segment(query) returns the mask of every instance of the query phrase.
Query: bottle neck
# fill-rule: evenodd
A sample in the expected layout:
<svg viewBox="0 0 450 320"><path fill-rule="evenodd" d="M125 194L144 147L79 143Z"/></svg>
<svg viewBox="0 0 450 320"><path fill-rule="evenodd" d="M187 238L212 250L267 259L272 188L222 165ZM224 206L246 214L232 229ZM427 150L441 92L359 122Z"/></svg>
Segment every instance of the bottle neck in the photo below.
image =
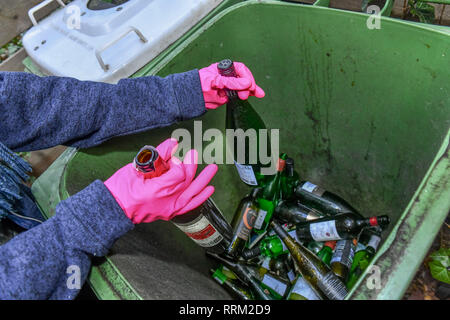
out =
<svg viewBox="0 0 450 320"><path fill-rule="evenodd" d="M284 241L290 237L288 233L279 225L273 221L272 220L271 225L275 233L279 236L282 241Z"/></svg>
<svg viewBox="0 0 450 320"><path fill-rule="evenodd" d="M364 227L368 227L372 226L373 227L383 225L387 225L389 222L389 218L386 216L374 216L372 217L359 220L359 224Z"/></svg>
<svg viewBox="0 0 450 320"><path fill-rule="evenodd" d="M220 75L221 75L225 77L237 77L237 75L234 66L233 61L229 59L225 59L221 61L220 61L217 66ZM237 91L226 89L225 90L225 91L229 99L232 100L237 99L238 97Z"/></svg>
<svg viewBox="0 0 450 320"><path fill-rule="evenodd" d="M261 244L251 249L245 250L242 253L242 257L247 260L251 259L252 258L256 257L261 253L263 244L262 242Z"/></svg>

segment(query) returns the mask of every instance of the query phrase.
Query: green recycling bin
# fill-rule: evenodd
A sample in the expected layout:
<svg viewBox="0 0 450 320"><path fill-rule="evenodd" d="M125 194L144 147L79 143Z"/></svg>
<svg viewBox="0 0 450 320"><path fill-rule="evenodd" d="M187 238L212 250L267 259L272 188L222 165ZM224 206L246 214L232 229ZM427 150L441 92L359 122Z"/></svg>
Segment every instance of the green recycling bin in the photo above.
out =
<svg viewBox="0 0 450 320"><path fill-rule="evenodd" d="M366 14L276 1L246 1L226 9L188 37L164 57L144 68L137 76L154 75L162 76L203 66L227 58L244 62L250 67L258 83L267 92L264 99L250 99L270 129L279 129L281 150L294 158L302 179L311 181L343 197L364 215L387 214L391 219L391 224L373 261L349 295L349 299L398 299L402 297L446 216L450 208L449 156L450 100L450 34L446 29L382 17L379 29L368 29ZM95 261L88 281L98 296L105 299L229 299L228 294L208 275L209 268L216 263L205 258L203 249L197 246L169 221L139 225L116 243L107 257ZM194 133L194 121L201 121L202 129L215 128L225 131L225 108L209 111L202 118L183 122L170 127L125 137L115 138L96 148L76 151L70 148L34 185L33 190L42 208L48 215L52 215L57 202L81 190L96 179L105 180L122 166L131 161L140 147L146 144L156 145L170 136L176 128L185 128ZM216 188L213 199L230 222L240 198L249 190L241 181L234 166L221 164L218 173L212 182Z"/></svg>

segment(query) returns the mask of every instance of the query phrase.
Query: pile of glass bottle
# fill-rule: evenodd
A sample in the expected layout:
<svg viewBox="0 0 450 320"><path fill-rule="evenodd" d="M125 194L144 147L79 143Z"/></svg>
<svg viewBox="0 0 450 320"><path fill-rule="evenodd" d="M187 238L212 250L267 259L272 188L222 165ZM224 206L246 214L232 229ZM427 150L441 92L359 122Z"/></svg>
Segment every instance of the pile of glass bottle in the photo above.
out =
<svg viewBox="0 0 450 320"><path fill-rule="evenodd" d="M294 160L283 153L279 156L276 174L263 176L260 163L253 164L249 162L250 146L246 145L245 158L241 163L237 154L238 141L234 140L233 154L237 170L242 181L253 188L249 195L242 199L237 208L231 226L223 217L210 199L197 209L172 221L192 239L206 249L207 255L221 263L212 273L212 277L239 299L331 299L340 300L344 299L366 269L376 252L383 231L390 222L387 216L364 218L342 198L308 181L301 181L298 174L294 169ZM226 129L248 131L266 129L265 123L248 100L241 100L236 92L226 91L228 98L226 120ZM219 72L224 76L236 76L232 60L223 60L218 65ZM261 142L257 137L256 150L258 156Z"/></svg>
<svg viewBox="0 0 450 320"><path fill-rule="evenodd" d="M219 253L207 249L207 255L219 261L220 265L211 271L213 278L239 299L285 299L294 300L343 299L369 265L379 245L382 232L389 222L388 216L364 218L342 198L306 181L301 181L294 169L294 161L284 153L279 158L277 175L263 177L257 187L239 203L231 225L233 232L227 243L226 249ZM285 236L276 231L275 225L285 231ZM290 240L284 239L286 235L290 235Z"/></svg>

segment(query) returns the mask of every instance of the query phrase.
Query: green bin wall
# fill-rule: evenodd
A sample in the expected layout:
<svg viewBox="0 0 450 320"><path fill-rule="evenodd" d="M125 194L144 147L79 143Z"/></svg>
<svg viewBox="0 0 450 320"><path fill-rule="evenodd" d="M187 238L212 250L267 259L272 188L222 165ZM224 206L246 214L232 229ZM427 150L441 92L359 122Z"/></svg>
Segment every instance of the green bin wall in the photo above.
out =
<svg viewBox="0 0 450 320"><path fill-rule="evenodd" d="M364 215L388 214L392 221L382 246L373 263L381 269L381 289L367 286L368 271L352 294L352 298L367 299L392 299L401 298L450 207L448 148L450 113L450 34L421 25L382 17L380 30L371 30L366 27L367 15L319 7L270 1L248 1L226 10L213 19L146 73L163 76L205 66L225 58L246 62L266 94L264 99L251 98L251 103L260 113L269 128L280 130L280 150L287 153L296 160L296 167L302 178L320 185L346 199ZM204 298L228 298L222 289L210 279L208 272L211 262L204 257L203 251L170 223L158 222L153 224L141 225L117 242L107 260L123 286L134 292L136 298L153 299ZM193 128L194 119L171 127L126 137L116 138L98 147L79 151L69 163L65 171L61 188L71 196L96 179L105 180L119 168L132 160L137 150L144 144L156 145L170 136L175 128ZM219 171L212 183L217 187L213 198L230 222L239 199L249 190L241 183L233 165L219 165ZM201 118L203 129L214 128L225 129L225 107L208 112Z"/></svg>

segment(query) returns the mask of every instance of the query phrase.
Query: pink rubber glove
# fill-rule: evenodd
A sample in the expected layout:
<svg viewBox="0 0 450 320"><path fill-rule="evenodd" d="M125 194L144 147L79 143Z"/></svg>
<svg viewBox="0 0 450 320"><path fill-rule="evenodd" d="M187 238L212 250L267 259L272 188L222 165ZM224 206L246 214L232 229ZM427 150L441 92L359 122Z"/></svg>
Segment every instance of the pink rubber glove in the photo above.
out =
<svg viewBox="0 0 450 320"><path fill-rule="evenodd" d="M208 109L214 109L228 102L228 98L224 89L236 90L240 99L245 100L250 96L254 96L258 98L263 98L265 95L264 91L258 86L257 86L254 78L250 70L242 63L238 62L234 62L235 71L238 77L225 77L220 75L217 68L217 62L207 67L199 70L200 79L206 107Z"/></svg>
<svg viewBox="0 0 450 320"><path fill-rule="evenodd" d="M218 169L216 164L209 165L194 179L196 172L198 155L195 150L190 150L186 155L183 162L173 156L178 146L176 139L168 139L157 147L158 153L169 169L159 177L145 179L136 170L131 163L121 168L104 183L116 200L127 216L134 224L152 222L159 219L164 220L169 220L176 216L192 210L207 200L214 193L214 187L208 185Z"/></svg>

